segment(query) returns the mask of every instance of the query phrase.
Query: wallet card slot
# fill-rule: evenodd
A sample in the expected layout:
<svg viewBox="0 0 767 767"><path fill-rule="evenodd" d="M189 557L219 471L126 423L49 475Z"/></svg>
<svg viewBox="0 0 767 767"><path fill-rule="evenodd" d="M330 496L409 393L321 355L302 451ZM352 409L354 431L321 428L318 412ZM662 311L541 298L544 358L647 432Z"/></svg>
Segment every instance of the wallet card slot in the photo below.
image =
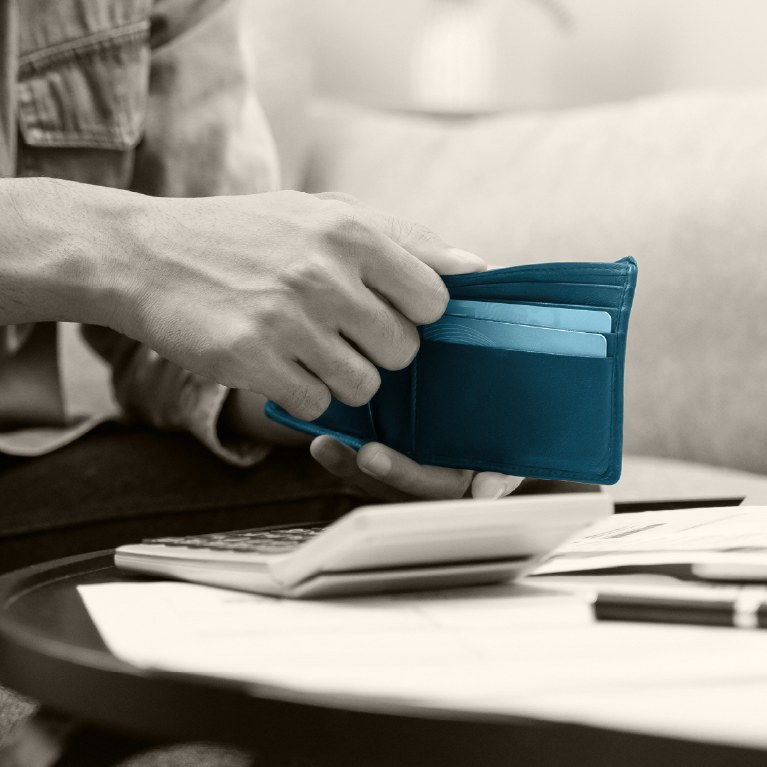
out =
<svg viewBox="0 0 767 767"><path fill-rule="evenodd" d="M496 303L517 303L548 308L557 308L574 309L584 311L602 311L609 314L614 326L620 313L620 309L612 306L587 305L562 302L558 303L530 300L523 301L517 300L501 299L493 302Z"/></svg>
<svg viewBox="0 0 767 767"><path fill-rule="evenodd" d="M623 289L616 286L598 286L555 283L510 283L503 285L475 285L468 287L450 289L451 297L459 299L529 303L535 302L561 305L568 304L580 304L587 308L607 307L619 308L623 297Z"/></svg>
<svg viewBox="0 0 767 767"><path fill-rule="evenodd" d="M620 431L616 432L614 379L615 359L547 354L424 341L417 359L412 414L414 448L417 461L428 464L498 471L542 478L605 482L615 481L608 476L620 462Z"/></svg>

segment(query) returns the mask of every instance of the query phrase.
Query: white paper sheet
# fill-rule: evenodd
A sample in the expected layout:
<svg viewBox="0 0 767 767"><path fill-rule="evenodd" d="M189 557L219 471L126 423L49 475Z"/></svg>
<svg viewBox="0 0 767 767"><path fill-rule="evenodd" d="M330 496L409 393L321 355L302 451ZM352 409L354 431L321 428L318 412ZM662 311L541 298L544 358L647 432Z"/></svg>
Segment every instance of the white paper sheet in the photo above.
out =
<svg viewBox="0 0 767 767"><path fill-rule="evenodd" d="M538 575L630 566L706 563L725 560L732 561L767 563L767 506L737 506L616 514L591 526L585 534L577 536L555 550L534 572Z"/></svg>
<svg viewBox="0 0 767 767"><path fill-rule="evenodd" d="M333 696L375 709L390 706L538 716L549 719L584 722L724 742L740 742L767 748L767 632L712 628L594 622L588 600L531 587L510 585L383 598L313 602L281 600L183 583L143 582L81 586L80 592L108 647L119 657L138 666L224 676L283 687L292 694Z"/></svg>

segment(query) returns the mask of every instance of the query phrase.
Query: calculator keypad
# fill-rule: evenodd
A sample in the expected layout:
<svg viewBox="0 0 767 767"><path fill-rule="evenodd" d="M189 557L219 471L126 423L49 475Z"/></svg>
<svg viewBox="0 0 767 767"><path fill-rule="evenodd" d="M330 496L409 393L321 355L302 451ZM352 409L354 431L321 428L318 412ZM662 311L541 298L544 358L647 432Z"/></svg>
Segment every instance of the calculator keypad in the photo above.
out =
<svg viewBox="0 0 767 767"><path fill-rule="evenodd" d="M172 536L144 539L143 544L210 550L265 554L285 554L291 552L323 530L323 526L266 530L257 529L185 536Z"/></svg>

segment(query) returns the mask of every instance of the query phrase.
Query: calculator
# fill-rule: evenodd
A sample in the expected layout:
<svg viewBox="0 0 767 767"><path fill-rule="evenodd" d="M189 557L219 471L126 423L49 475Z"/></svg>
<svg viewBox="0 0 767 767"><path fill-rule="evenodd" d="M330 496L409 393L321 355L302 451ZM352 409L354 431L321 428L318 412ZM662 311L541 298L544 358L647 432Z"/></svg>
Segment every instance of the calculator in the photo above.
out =
<svg viewBox="0 0 767 767"><path fill-rule="evenodd" d="M118 547L115 553L115 566L129 572L190 581L287 598L320 598L474 585L512 579L533 567L541 557L592 522L611 514L614 507L608 494L585 492L569 494L516 496L495 500L470 499L361 506L329 524L250 529L208 534L149 538L140 543Z"/></svg>

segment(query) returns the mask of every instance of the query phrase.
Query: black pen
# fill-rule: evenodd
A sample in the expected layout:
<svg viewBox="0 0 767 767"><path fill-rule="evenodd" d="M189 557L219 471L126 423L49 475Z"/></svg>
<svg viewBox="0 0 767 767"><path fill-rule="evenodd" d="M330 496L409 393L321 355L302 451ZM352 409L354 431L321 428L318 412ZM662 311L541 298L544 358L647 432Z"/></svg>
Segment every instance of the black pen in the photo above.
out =
<svg viewBox="0 0 767 767"><path fill-rule="evenodd" d="M602 620L719 626L751 629L767 628L767 587L745 586L737 589L733 596L702 595L698 597L676 597L657 595L644 595L640 593L599 593L594 603L595 618Z"/></svg>

